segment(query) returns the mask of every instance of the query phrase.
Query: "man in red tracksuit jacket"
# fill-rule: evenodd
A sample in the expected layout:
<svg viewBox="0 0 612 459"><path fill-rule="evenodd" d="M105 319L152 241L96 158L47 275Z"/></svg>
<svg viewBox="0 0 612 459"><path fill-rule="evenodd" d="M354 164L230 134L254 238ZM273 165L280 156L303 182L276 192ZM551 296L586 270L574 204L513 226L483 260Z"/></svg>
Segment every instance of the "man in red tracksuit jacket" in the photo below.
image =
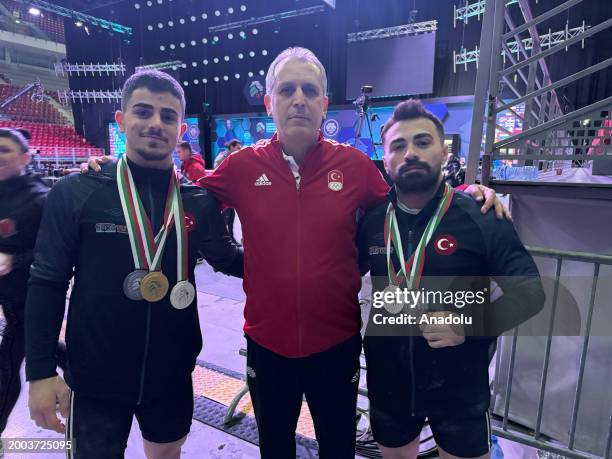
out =
<svg viewBox="0 0 612 459"><path fill-rule="evenodd" d="M177 145L177 150L179 158L182 162L181 167L181 174L191 181L196 182L207 175L205 168L205 163L202 156L192 151L190 143L185 140Z"/></svg>
<svg viewBox="0 0 612 459"><path fill-rule="evenodd" d="M245 260L244 289L246 293L245 322L248 384L258 426L261 458L286 458L295 457L295 431L304 393L314 422L321 458L352 459L355 453L355 416L361 347L359 302L360 277L355 239L358 212L367 210L384 201L389 188L372 161L357 149L323 138L319 129L328 107L325 69L313 53L303 48L288 48L272 62L267 74L265 104L277 127L274 137L232 154L210 175L200 180L200 184L211 191L228 206L236 209L242 223ZM496 197L490 195L485 206L490 207Z"/></svg>

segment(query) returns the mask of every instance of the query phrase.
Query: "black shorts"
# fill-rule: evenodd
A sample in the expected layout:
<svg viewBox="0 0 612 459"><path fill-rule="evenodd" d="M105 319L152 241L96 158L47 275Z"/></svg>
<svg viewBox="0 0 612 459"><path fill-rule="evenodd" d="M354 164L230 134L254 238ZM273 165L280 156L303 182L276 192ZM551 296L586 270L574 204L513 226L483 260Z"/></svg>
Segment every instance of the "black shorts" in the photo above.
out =
<svg viewBox="0 0 612 459"><path fill-rule="evenodd" d="M172 387L168 394L145 404L137 405L123 402L84 396L71 392L70 415L66 422L66 439L71 439L74 443L74 452L67 457L82 459L123 459L132 423L133 417L136 416L144 439L156 443L169 443L179 440L189 433L192 421L193 409L193 392L191 375L182 382Z"/></svg>
<svg viewBox="0 0 612 459"><path fill-rule="evenodd" d="M491 436L489 415L487 411L480 416L467 418L453 417L452 415L427 419L437 445L449 454L463 458L470 458L482 456L489 451L491 444ZM383 446L391 448L397 448L408 444L417 438L426 422L426 417L411 416L409 412L396 411L392 413L380 411L370 405L370 418L374 439Z"/></svg>

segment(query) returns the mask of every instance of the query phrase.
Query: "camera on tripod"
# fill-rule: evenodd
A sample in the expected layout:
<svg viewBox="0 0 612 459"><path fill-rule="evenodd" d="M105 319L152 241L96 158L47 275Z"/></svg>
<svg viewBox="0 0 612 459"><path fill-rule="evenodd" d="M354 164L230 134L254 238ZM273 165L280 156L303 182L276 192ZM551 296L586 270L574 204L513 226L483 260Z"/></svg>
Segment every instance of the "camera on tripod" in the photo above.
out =
<svg viewBox="0 0 612 459"><path fill-rule="evenodd" d="M368 110L370 107L371 94L373 93L373 86L369 85L363 85L361 88L361 93L359 97L353 101L358 118L355 127L355 138L353 146L357 147L358 143L361 138L364 124L367 126L368 130L369 138L371 141L374 148L373 156L377 158L376 146L381 144L378 142L374 142L374 138L372 132L371 122L378 120L378 116L375 112L372 117L368 116Z"/></svg>
<svg viewBox="0 0 612 459"><path fill-rule="evenodd" d="M361 88L361 93L359 97L352 102L357 108L358 111L363 110L365 113L369 107L370 98L373 91L373 86L369 85L363 85Z"/></svg>

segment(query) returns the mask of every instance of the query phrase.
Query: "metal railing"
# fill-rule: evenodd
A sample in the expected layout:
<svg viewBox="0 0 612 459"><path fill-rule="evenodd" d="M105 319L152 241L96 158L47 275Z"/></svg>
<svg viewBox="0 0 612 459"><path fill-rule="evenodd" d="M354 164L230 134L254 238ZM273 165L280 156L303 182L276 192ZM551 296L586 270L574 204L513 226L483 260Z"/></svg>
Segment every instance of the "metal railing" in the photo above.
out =
<svg viewBox="0 0 612 459"><path fill-rule="evenodd" d="M553 297L551 312L548 321L548 333L544 353L537 404L537 410L533 429L523 429L510 423L509 413L512 396L513 377L516 366L521 363L516 354L517 344L520 339L518 335L518 327L513 332L505 392L505 401L502 415L497 418L497 423L492 426L492 431L498 436L543 450L573 458L588 459L603 458L607 459L611 458L612 429L612 406L610 410L610 422L603 456L598 456L588 452L578 450L575 446L576 431L586 364L596 295L601 265L612 265L612 255L600 255L592 253L566 251L533 247L526 247L532 256L556 259ZM563 261L575 261L593 264L593 276L589 297L588 310L580 355L579 366L577 370L578 376L572 406L570 426L568 426L569 440L566 445L544 438L542 421L546 396L546 389L548 381L553 333L557 312L559 289ZM501 370L496 367L496 372Z"/></svg>
<svg viewBox="0 0 612 459"><path fill-rule="evenodd" d="M86 160L93 156L102 156L106 153L104 149L92 147L69 147L47 146L42 146L30 145L30 152L38 152L41 154L35 155L34 159L37 163L53 161L58 165L61 163L70 162L75 163Z"/></svg>
<svg viewBox="0 0 612 459"><path fill-rule="evenodd" d="M508 381L504 390L505 398L503 405L503 412L501 416L492 415L492 432L498 436L522 444L571 458L582 459L612 459L612 406L610 410L610 423L603 456L599 456L588 452L578 450L575 446L575 440L585 368L589 347L589 341L600 269L601 265L612 265L612 255L599 255L592 253L557 250L534 247L526 247L532 256L550 258L556 260L554 289L551 312L548 322L548 334L544 354L544 359L541 372L536 415L532 420L536 428L526 428L510 421L510 407L512 403L512 382L515 368L522 363L516 352L518 342L521 338L518 334L518 328L513 331L509 364L507 371ZM578 377L572 405L571 421L568 427L569 440L566 446L556 440L546 437L543 433L543 416L550 363L553 332L557 311L558 296L562 265L566 261L574 261L594 264L588 311L577 373ZM227 425L232 423L235 410L239 402L249 391L246 382L230 403L224 421ZM359 387L359 395L368 396L368 389ZM368 410L358 407L356 411L367 414ZM239 354L246 357L246 349L240 349ZM367 371L367 367L362 362L361 369ZM496 366L496 373L504 370Z"/></svg>

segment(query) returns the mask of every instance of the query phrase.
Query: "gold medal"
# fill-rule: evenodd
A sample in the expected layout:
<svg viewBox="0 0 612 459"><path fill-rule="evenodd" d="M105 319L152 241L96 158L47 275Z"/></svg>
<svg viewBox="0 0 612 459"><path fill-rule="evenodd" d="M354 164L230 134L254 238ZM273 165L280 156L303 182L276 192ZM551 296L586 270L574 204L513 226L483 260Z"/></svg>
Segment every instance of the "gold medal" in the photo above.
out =
<svg viewBox="0 0 612 459"><path fill-rule="evenodd" d="M164 298L168 292L169 286L169 282L166 276L161 271L151 271L142 280L140 284L140 292L144 300L151 302L157 302Z"/></svg>

